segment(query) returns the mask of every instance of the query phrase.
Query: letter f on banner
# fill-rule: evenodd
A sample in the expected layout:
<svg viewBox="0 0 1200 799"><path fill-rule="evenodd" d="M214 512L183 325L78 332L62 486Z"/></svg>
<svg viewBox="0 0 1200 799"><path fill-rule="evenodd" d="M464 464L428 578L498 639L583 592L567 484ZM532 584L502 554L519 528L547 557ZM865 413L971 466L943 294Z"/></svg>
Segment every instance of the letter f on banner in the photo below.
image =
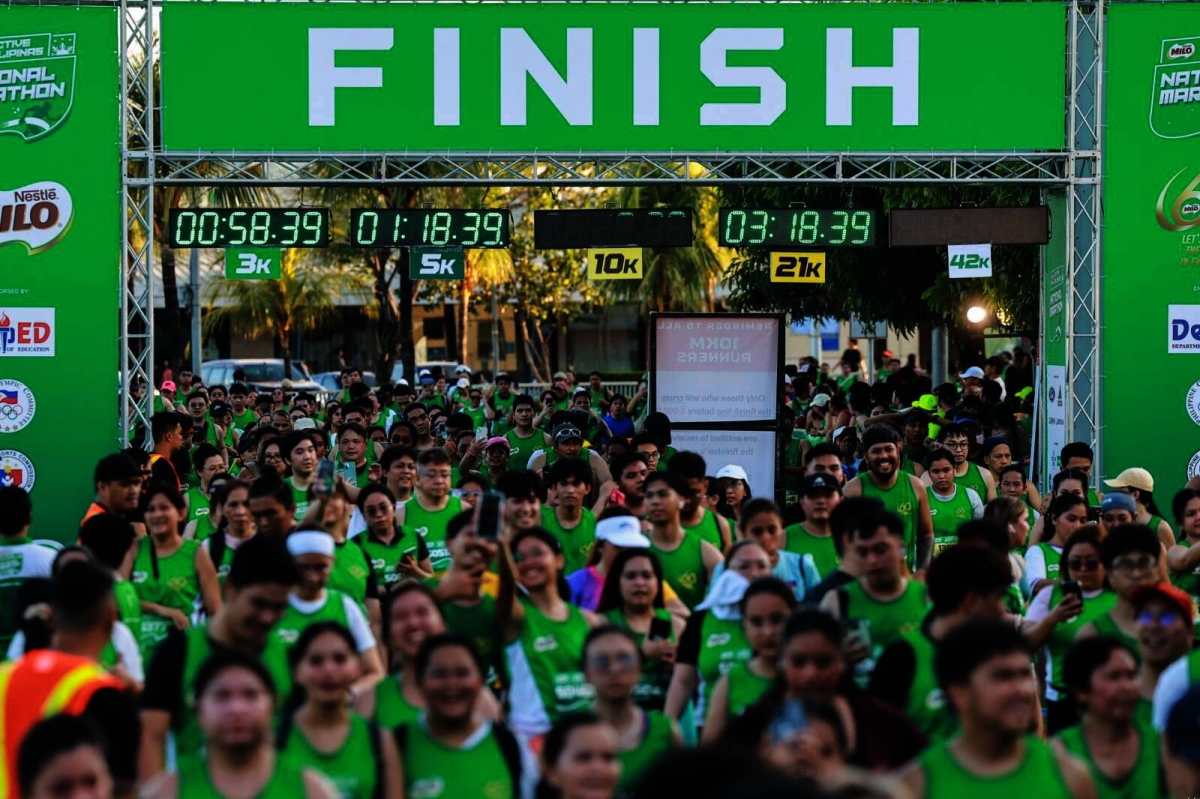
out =
<svg viewBox="0 0 1200 799"><path fill-rule="evenodd" d="M892 125L897 126L916 126L919 120L919 28L895 28L892 32L893 45L892 66L853 66L853 28L831 28L826 31L827 46L826 59L826 125L849 126L853 124L853 89L857 87L886 87L892 89Z"/></svg>
<svg viewBox="0 0 1200 799"><path fill-rule="evenodd" d="M336 121L335 104L335 89L340 88L383 88L383 70L379 67L337 67L334 62L338 50L387 51L393 47L393 31L389 28L313 28L308 31L309 82L308 93L309 126L334 126Z"/></svg>

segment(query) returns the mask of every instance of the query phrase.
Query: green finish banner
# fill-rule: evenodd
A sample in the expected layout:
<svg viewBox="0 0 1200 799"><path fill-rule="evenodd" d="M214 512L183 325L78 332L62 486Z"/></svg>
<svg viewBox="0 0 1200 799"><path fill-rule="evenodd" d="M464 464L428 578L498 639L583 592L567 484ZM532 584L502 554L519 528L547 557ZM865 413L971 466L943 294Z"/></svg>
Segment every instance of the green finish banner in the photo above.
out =
<svg viewBox="0 0 1200 799"><path fill-rule="evenodd" d="M1107 66L1103 265L1102 297L1103 439L1104 470L1109 476L1131 466L1146 467L1157 480L1157 504L1168 508L1172 493L1200 471L1200 88L1200 6L1189 4L1115 4L1109 7Z"/></svg>
<svg viewBox="0 0 1200 799"><path fill-rule="evenodd" d="M162 11L162 129L167 149L197 151L629 151L813 151L1044 150L1064 147L1065 9L1061 3L940 4L807 3L803 4L263 4L167 2Z"/></svg>
<svg viewBox="0 0 1200 799"><path fill-rule="evenodd" d="M34 502L33 536L72 542L93 494L92 473L96 460L116 448L119 283L121 246L118 33L116 8L16 7L0 11L0 486L17 485L30 491Z"/></svg>

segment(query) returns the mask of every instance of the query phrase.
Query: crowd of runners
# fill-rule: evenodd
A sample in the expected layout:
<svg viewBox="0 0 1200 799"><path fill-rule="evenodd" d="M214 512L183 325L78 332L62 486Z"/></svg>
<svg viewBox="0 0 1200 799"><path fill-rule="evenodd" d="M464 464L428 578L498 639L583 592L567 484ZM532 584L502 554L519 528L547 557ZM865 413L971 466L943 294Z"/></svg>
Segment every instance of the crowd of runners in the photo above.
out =
<svg viewBox="0 0 1200 799"><path fill-rule="evenodd" d="M75 531L45 530L25 490L0 488L0 708L0 783L5 797L330 798L606 799L629 796L1052 797L1145 799L1200 796L1200 650L1193 654L1200 587L1200 486L1162 485L1136 463L1107 465L1113 479L1098 481L1087 444L1067 444L1042 496L1029 468L1045 457L1032 446L1032 363L1019 349L937 386L912 363L884 360L871 383L854 348L831 371L806 358L781 375L781 413L791 437L778 498L754 495L745 467L673 448L670 419L649 411L645 381L631 397L609 391L601 374L559 373L541 395L522 394L509 375L421 373L414 382L370 388L349 368L333 398L205 384L187 370L158 384L150 427L94 467L95 496Z"/></svg>

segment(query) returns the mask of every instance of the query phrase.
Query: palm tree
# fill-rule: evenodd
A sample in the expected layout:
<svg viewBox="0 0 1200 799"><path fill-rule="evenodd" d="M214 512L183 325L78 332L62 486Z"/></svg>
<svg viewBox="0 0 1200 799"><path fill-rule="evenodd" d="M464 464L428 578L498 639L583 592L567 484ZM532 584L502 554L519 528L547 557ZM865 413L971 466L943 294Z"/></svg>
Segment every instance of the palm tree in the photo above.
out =
<svg viewBox="0 0 1200 799"><path fill-rule="evenodd" d="M329 323L335 318L335 299L346 293L370 294L371 286L361 274L349 269L307 267L301 262L308 250L288 249L282 251L280 280L214 280L209 282L209 303L204 322L206 333L210 334L227 323L235 334L251 337L273 334L276 349L287 364L291 362L293 334L299 331L311 331Z"/></svg>

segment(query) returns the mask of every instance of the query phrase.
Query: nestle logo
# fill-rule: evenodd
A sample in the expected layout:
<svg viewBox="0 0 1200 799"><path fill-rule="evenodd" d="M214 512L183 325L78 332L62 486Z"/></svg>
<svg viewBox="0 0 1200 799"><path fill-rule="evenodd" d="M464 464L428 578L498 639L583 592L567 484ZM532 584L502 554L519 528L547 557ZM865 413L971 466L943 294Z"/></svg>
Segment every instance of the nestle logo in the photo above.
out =
<svg viewBox="0 0 1200 799"><path fill-rule="evenodd" d="M1184 58L1192 56L1196 51L1195 44L1191 43L1173 45L1168 52L1168 58L1173 59Z"/></svg>
<svg viewBox="0 0 1200 799"><path fill-rule="evenodd" d="M19 202L30 202L52 200L57 200L57 191L54 189L42 189L44 190L24 191L14 191L15 200Z"/></svg>

